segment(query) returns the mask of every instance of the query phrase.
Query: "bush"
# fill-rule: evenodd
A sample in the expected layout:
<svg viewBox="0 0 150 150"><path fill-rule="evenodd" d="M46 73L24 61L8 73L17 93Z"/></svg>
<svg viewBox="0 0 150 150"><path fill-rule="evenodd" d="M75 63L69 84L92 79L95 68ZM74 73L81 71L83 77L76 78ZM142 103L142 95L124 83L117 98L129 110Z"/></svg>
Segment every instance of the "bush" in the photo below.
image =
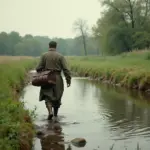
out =
<svg viewBox="0 0 150 150"><path fill-rule="evenodd" d="M26 110L24 110L24 104L18 101L19 94L22 88L23 88L23 84L25 79L27 70L33 67L35 61L33 60L24 60L22 61L14 61L10 63L0 64L0 84L1 82L0 91L0 149L9 150L16 150L21 149L20 145L22 145L22 141L26 142L28 144L26 144L28 148L31 148L31 143L33 135L34 132L32 123L32 119L30 116L30 112Z"/></svg>

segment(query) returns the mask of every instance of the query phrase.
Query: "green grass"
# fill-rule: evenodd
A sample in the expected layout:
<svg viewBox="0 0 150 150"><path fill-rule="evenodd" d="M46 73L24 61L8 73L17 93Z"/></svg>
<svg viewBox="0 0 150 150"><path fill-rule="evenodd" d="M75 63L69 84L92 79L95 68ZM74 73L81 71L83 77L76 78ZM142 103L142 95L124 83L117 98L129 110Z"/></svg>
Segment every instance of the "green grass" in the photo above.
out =
<svg viewBox="0 0 150 150"><path fill-rule="evenodd" d="M71 70L78 73L81 76L90 76L90 77L104 81L108 80L110 82L114 84L119 84L126 87L130 88L134 88L142 90L146 90L150 88L150 52L148 51L140 51L142 52L137 52L125 53L121 55L115 56L96 57L68 57L68 61L70 65Z"/></svg>
<svg viewBox="0 0 150 150"><path fill-rule="evenodd" d="M31 148L32 139L34 131L33 128L32 121L32 117L28 117L30 116L32 112L27 111L29 110L24 110L24 104L18 101L19 95L24 83L26 76L27 71L34 65L35 65L35 60L31 59L23 60L11 61L7 63L1 63L0 66L0 150L18 150L23 149L27 150Z"/></svg>

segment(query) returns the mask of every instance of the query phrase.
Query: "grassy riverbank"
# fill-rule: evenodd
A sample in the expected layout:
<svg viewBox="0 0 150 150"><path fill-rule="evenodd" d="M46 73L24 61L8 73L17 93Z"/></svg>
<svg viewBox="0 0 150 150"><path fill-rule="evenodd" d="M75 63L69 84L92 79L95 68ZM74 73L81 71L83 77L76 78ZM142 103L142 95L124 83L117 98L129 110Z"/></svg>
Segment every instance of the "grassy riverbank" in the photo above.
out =
<svg viewBox="0 0 150 150"><path fill-rule="evenodd" d="M132 88L146 91L146 90L150 89L150 52L148 51L139 51L141 52L137 52L125 53L121 55L115 56L102 57L98 56L92 57L69 57L68 60L72 71L76 72L81 76L88 76L101 81L113 84L119 86L123 86L128 88Z"/></svg>
<svg viewBox="0 0 150 150"><path fill-rule="evenodd" d="M35 60L31 58L21 57L2 57L0 55L0 106L0 150L29 150L31 147L33 132L32 119L29 117L31 113L26 110L24 110L24 107L22 103L18 101L19 95L23 87L27 71L35 65Z"/></svg>

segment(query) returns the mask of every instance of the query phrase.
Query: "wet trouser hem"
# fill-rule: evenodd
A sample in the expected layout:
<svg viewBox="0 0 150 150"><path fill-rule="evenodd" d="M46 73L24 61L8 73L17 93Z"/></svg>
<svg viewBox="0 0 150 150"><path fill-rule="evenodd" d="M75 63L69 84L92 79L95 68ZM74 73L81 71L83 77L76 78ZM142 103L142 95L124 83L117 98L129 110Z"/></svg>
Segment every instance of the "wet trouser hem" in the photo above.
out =
<svg viewBox="0 0 150 150"><path fill-rule="evenodd" d="M60 108L61 104L61 102L54 102L49 100L45 100L45 104L48 103L50 103L53 108Z"/></svg>

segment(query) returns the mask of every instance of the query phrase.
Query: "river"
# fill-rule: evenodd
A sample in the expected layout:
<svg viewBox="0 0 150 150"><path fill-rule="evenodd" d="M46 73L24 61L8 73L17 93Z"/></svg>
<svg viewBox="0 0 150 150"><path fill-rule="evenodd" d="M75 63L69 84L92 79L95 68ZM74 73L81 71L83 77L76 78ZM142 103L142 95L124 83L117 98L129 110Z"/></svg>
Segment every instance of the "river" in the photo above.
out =
<svg viewBox="0 0 150 150"><path fill-rule="evenodd" d="M66 142L76 138L85 138L87 142L85 146L80 149L85 150L107 150L111 149L112 145L114 150L126 150L124 149L132 150L137 149L138 145L143 150L149 150L150 140L150 99L150 95L144 95L136 91L127 90L122 88L113 87L109 85L105 84L101 84L91 80L84 78L73 77L71 87L67 88L65 83L65 89L64 94L62 100L62 105L59 112L59 123L62 128L62 132L60 137L57 133L51 137L49 141L45 142L47 145L45 149L41 141L39 138L35 138L34 146L34 150L50 150L50 146L52 150L78 150L79 148L71 145L70 149L68 147L69 144ZM47 116L47 111L44 102L39 102L38 100L39 92L40 88L32 86L33 85L29 84L24 88L22 95L20 99L25 102L25 106L32 111L36 106L36 111L37 117L34 123L41 128L47 128L50 123L46 120ZM50 142L54 141L60 142L58 141L65 141L63 146L61 142L61 147L53 146Z"/></svg>

